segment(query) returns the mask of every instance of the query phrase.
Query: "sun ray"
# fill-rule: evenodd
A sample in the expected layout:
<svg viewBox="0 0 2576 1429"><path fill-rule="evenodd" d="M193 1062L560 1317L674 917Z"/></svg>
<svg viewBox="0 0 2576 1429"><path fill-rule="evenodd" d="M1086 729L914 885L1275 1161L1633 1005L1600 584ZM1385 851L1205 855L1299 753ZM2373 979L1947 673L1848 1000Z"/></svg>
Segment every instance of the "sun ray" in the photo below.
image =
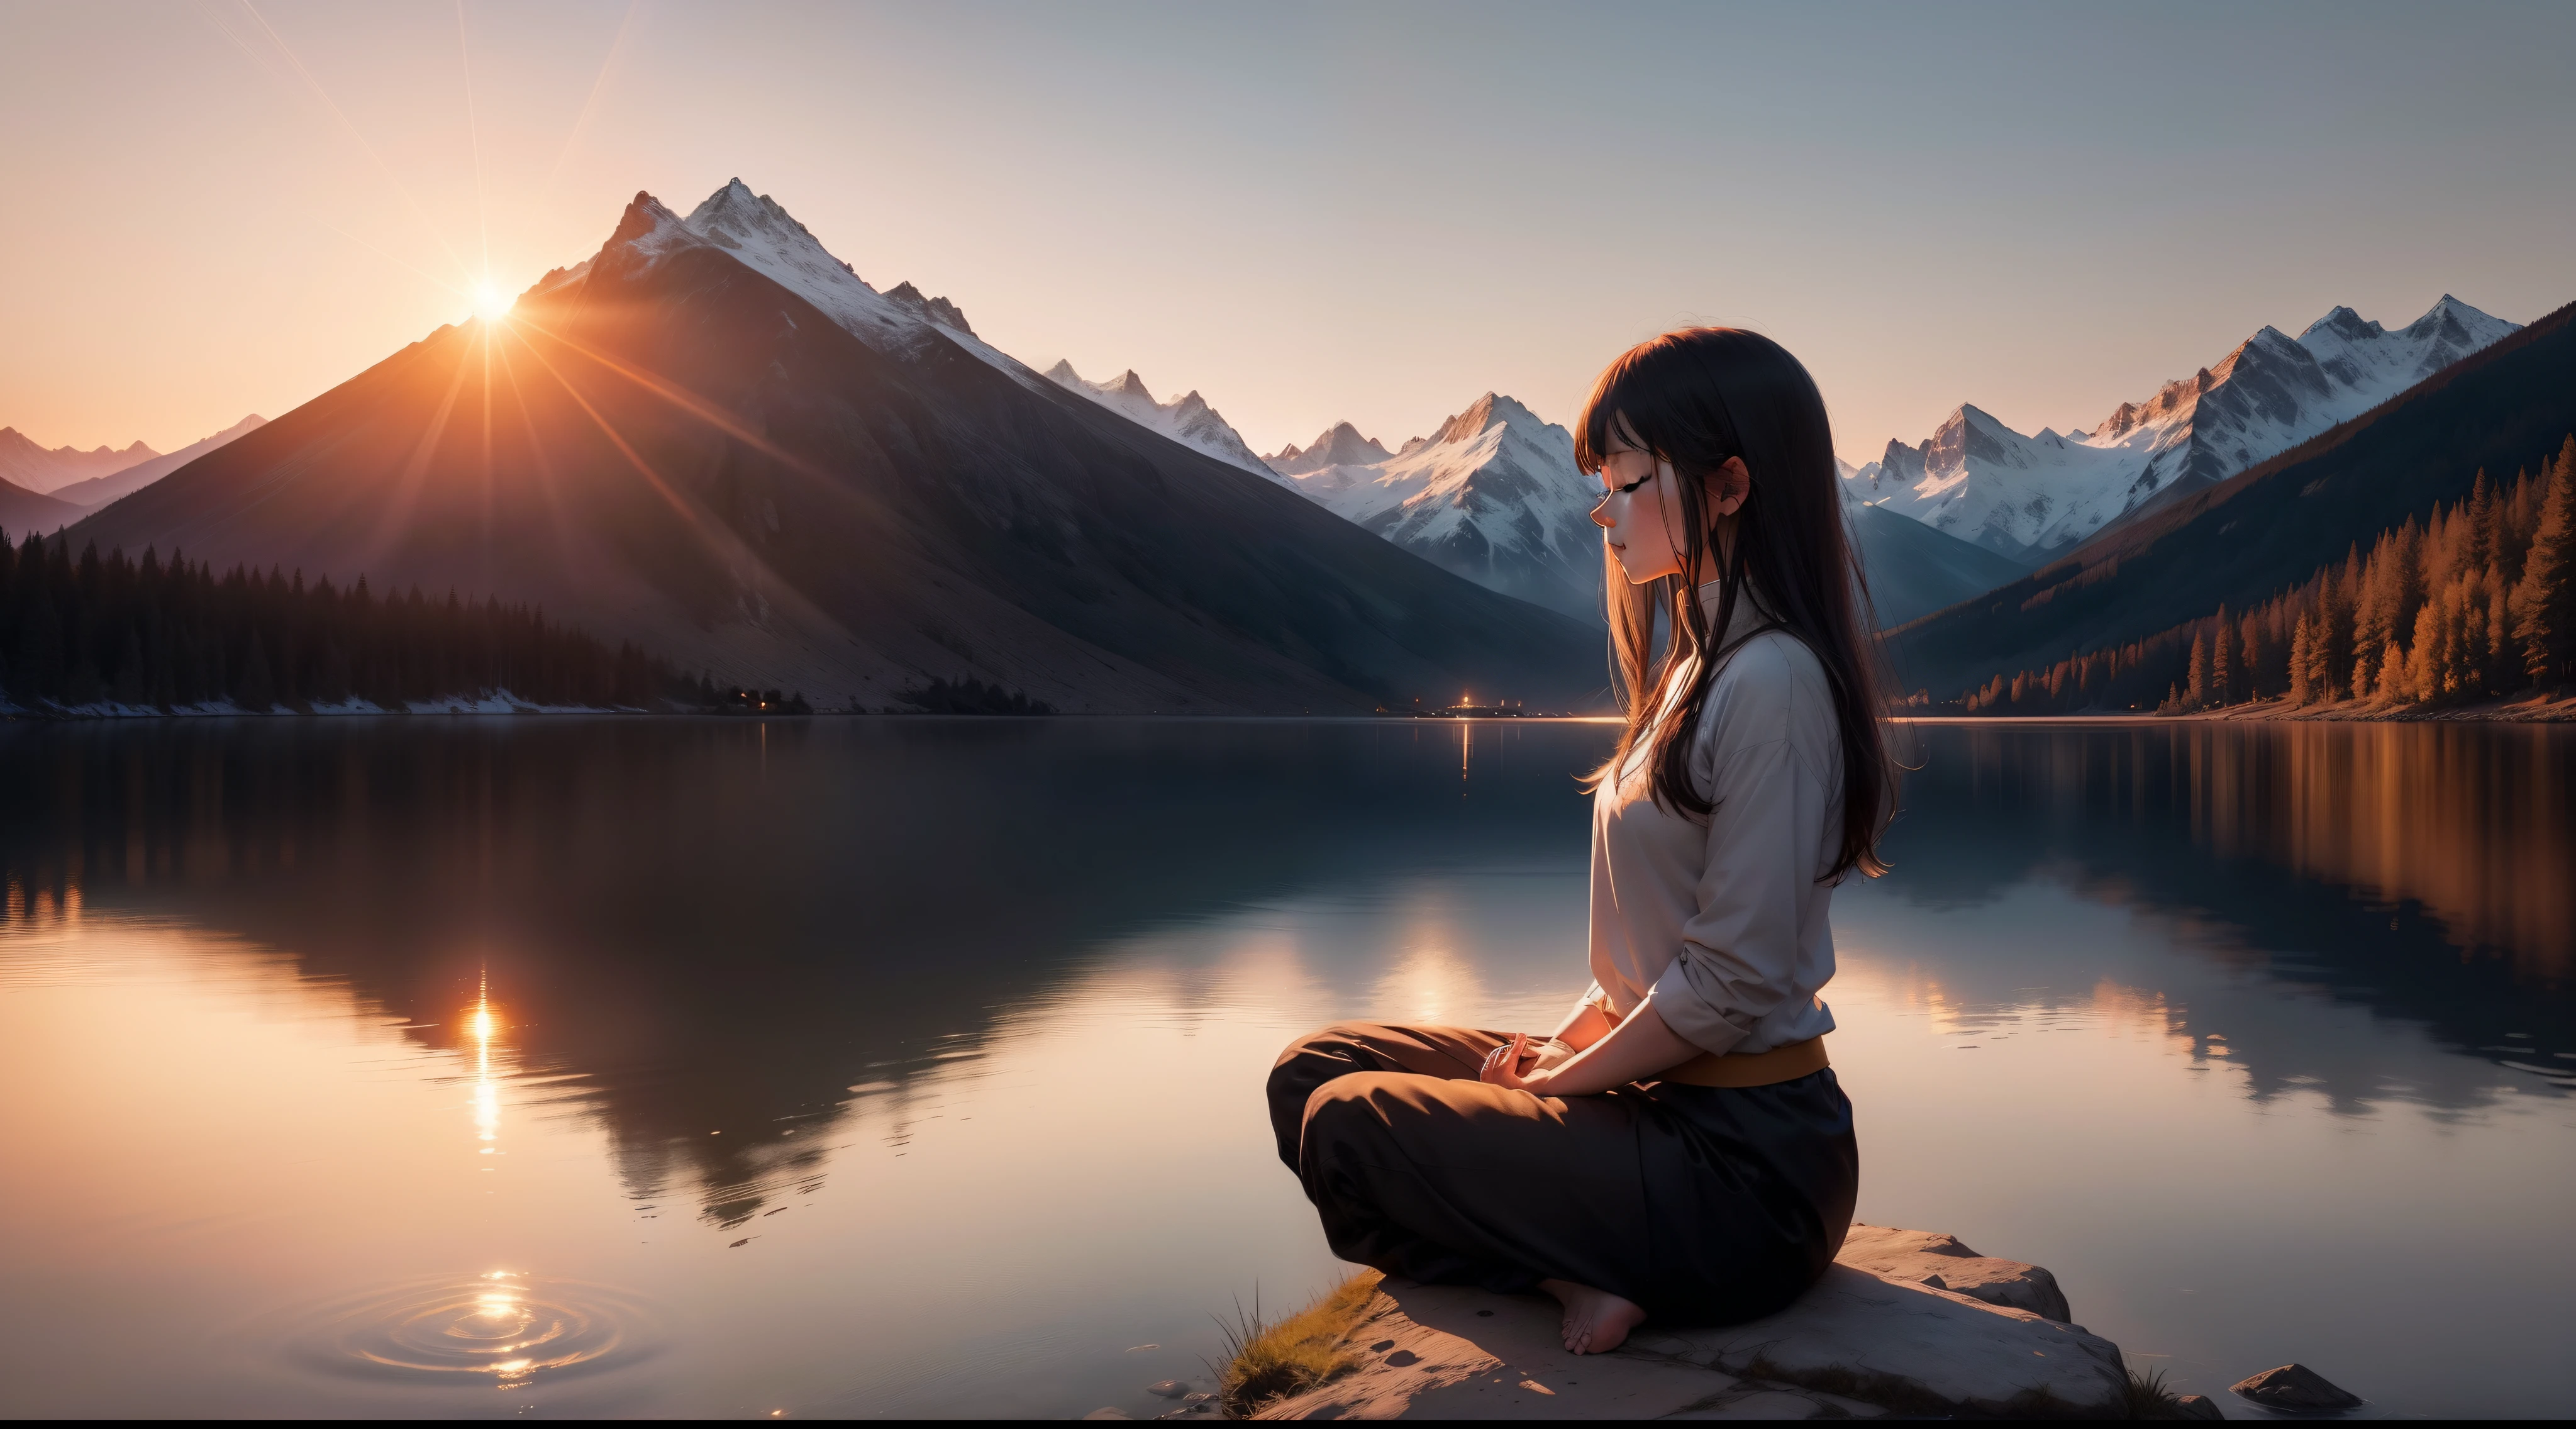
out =
<svg viewBox="0 0 2576 1429"><path fill-rule="evenodd" d="M547 178L543 193L550 194L571 154L589 125L608 80L622 52L643 0L630 0L630 4L586 98Z"/></svg>
<svg viewBox="0 0 2576 1429"><path fill-rule="evenodd" d="M307 213L306 217L344 239L367 249L378 256L411 272L423 280L460 299L473 302L475 294L437 277L375 244L343 229L318 215Z"/></svg>
<svg viewBox="0 0 2576 1429"><path fill-rule="evenodd" d="M236 0L259 25L296 73L328 109L353 141L359 146L418 219L460 274L468 270L434 222L380 154L250 0Z"/></svg>
<svg viewBox="0 0 2576 1429"><path fill-rule="evenodd" d="M365 555L357 564L358 569L380 566L385 555L391 551L402 529L407 526L437 448L464 383L472 349L461 347L451 382L442 402L426 426L365 549Z"/></svg>
<svg viewBox="0 0 2576 1429"><path fill-rule="evenodd" d="M490 280L491 258L489 242L489 213L479 141L479 126L475 104L465 0L455 0L460 50L460 63L475 184L482 280L487 284Z"/></svg>
<svg viewBox="0 0 2576 1429"><path fill-rule="evenodd" d="M510 332L519 338L528 351L656 492L695 529L705 533L709 526L696 507L671 486L614 428L553 363L514 327Z"/></svg>
<svg viewBox="0 0 2576 1429"><path fill-rule="evenodd" d="M806 475L830 481L831 473L750 430L717 405L652 374L633 369L541 325L520 318L519 325L535 331L742 442L774 460Z"/></svg>
<svg viewBox="0 0 2576 1429"><path fill-rule="evenodd" d="M194 7L208 23L215 28L248 59L272 82L282 87L290 87L287 77L279 73L271 64L230 28L206 0L193 0Z"/></svg>
<svg viewBox="0 0 2576 1429"><path fill-rule="evenodd" d="M574 524L569 517L557 470L549 455L506 344L495 344L505 380L520 416L525 443L535 470L536 482L559 548L569 551L576 545Z"/></svg>
<svg viewBox="0 0 2576 1429"><path fill-rule="evenodd" d="M488 322L482 325L479 335L481 392L481 518L480 541L485 584L488 589L494 582L495 476L492 398L492 368L494 325Z"/></svg>

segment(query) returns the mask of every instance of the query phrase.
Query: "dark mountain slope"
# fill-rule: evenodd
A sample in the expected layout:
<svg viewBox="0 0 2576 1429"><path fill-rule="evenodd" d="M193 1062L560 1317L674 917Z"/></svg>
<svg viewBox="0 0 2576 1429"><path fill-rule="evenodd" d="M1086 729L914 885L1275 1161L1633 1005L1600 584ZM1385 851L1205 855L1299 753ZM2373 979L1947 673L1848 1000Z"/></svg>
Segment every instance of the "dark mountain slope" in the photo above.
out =
<svg viewBox="0 0 2576 1429"><path fill-rule="evenodd" d="M2023 564L1913 519L1876 506L1846 507L1851 532L1867 575L1874 612L1882 628L1897 626L1983 593L2024 574Z"/></svg>
<svg viewBox="0 0 2576 1429"><path fill-rule="evenodd" d="M1259 478L1185 448L928 326L881 351L640 195L608 245L577 273L550 275L506 321L443 329L345 384L104 510L73 530L106 546L182 545L194 556L543 602L548 613L746 683L801 688L821 702L883 704L931 678L982 678L1076 711L1346 711L1464 689L1569 705L1600 684L1598 633L1441 572Z"/></svg>
<svg viewBox="0 0 2576 1429"><path fill-rule="evenodd" d="M2576 305L2570 305L2455 365L2378 408L2150 517L2107 533L2022 579L1890 633L1892 653L1905 685L1949 698L1988 678L2162 630L2226 604L2239 609L2298 582L2388 528L2468 494L2481 467L2500 477L2546 458L2576 425Z"/></svg>
<svg viewBox="0 0 2576 1429"><path fill-rule="evenodd" d="M48 534L79 520L88 508L27 489L0 478L0 536L19 538L32 531Z"/></svg>

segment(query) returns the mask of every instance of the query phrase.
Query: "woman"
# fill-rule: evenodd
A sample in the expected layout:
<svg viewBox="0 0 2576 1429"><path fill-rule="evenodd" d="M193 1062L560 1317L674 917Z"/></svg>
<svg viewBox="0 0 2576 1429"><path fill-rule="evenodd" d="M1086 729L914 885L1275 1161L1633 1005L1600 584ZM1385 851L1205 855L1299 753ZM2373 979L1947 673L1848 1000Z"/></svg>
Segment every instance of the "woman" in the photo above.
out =
<svg viewBox="0 0 2576 1429"><path fill-rule="evenodd" d="M1818 994L1835 970L1827 907L1842 875L1881 871L1873 851L1893 800L1864 625L1866 593L1846 539L1826 412L1813 380L1791 354L1757 333L1708 327L1665 334L1626 353L1597 380L1578 425L1577 462L1601 481L1612 644L1627 720L1613 755L1593 776L1590 988L1549 1038L1432 1026L1338 1023L1290 1046L1270 1075L1269 1102L1281 1158L1299 1174L1337 1255L1401 1276L1513 1292L1542 1289L1562 1302L1569 1351L1607 1352L1649 1315L1725 1324L1776 1312L1816 1280L1840 1247L1856 1200L1857 1157L1849 1107L1823 1052L1832 1017Z"/></svg>

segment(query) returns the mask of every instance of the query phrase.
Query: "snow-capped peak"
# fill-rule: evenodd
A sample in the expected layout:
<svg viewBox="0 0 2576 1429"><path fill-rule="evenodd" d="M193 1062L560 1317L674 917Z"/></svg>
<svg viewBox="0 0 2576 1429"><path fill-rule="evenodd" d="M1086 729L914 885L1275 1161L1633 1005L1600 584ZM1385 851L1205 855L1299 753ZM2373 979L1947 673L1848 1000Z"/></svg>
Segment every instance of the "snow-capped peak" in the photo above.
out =
<svg viewBox="0 0 2576 1429"><path fill-rule="evenodd" d="M1489 391L1462 412L1449 419L1430 439L1434 443L1463 440L1499 424L1537 433L1550 426L1517 400Z"/></svg>
<svg viewBox="0 0 2576 1429"><path fill-rule="evenodd" d="M2213 366L2165 384L2144 404L2124 402L2089 433L2020 435L1972 405L1956 409L1919 448L1892 440L1881 460L1846 477L1846 491L2018 559L2038 559L2088 539L2109 525L2225 479L2370 408L2518 329L2446 295L2420 318L2393 332L2345 307L2334 308L2295 338L2266 324Z"/></svg>
<svg viewBox="0 0 2576 1429"><path fill-rule="evenodd" d="M859 278L849 264L832 256L802 224L771 198L755 194L737 177L706 199L684 220L687 230L807 300L848 331L880 349L901 350L916 338L924 320L918 313L892 301Z"/></svg>
<svg viewBox="0 0 2576 1429"><path fill-rule="evenodd" d="M1299 476L1338 466L1368 465L1390 460L1393 454L1378 442L1359 433L1350 422L1335 423L1303 449L1291 444L1266 459L1270 468L1283 476Z"/></svg>
<svg viewBox="0 0 2576 1429"><path fill-rule="evenodd" d="M2352 308L2338 305L2300 334L2299 342L2312 347L2319 338L2332 337L2347 342L2377 338L2385 332L2378 322L2361 318Z"/></svg>
<svg viewBox="0 0 2576 1429"><path fill-rule="evenodd" d="M607 248L628 250L648 265L675 249L694 245L698 241L680 218L648 192L638 191L608 241Z"/></svg>
<svg viewBox="0 0 2576 1429"><path fill-rule="evenodd" d="M961 309L945 297L926 296L911 282L905 281L883 294L888 300L908 308L926 320L971 336L973 331Z"/></svg>
<svg viewBox="0 0 2576 1429"><path fill-rule="evenodd" d="M1328 509L1479 584L1584 618L1599 618L1601 546L1588 514L1599 498L1598 484L1575 468L1571 435L1509 396L1489 392L1440 424L1431 436L1411 438L1392 454L1345 422L1330 427L1306 448L1286 447L1270 461L1286 483Z"/></svg>
<svg viewBox="0 0 2576 1429"><path fill-rule="evenodd" d="M882 352L909 359L942 338L1031 388L1044 389L1038 374L975 337L959 308L944 298L926 296L908 282L882 294L858 277L851 265L831 255L807 228L770 197L756 194L738 178L728 181L682 220L647 193L638 193L601 256L616 256L609 268L627 271L649 266L679 248L703 245L717 249L804 299L846 331ZM539 291L576 280L600 265L597 259L578 268L550 274L538 284Z"/></svg>
<svg viewBox="0 0 2576 1429"><path fill-rule="evenodd" d="M1194 390L1169 402L1158 402L1134 369L1125 370L1118 378L1096 383L1083 379L1067 360L1061 360L1046 372L1044 377L1144 427L1237 467L1274 480L1275 476L1236 431Z"/></svg>

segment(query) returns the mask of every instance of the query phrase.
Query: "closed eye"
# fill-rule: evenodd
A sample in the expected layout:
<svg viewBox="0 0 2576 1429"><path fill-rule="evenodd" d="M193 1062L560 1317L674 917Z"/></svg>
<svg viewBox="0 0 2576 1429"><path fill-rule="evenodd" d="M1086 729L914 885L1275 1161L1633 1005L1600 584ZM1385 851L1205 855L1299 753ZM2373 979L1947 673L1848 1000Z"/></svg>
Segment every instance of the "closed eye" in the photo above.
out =
<svg viewBox="0 0 2576 1429"><path fill-rule="evenodd" d="M1660 473L1652 471L1628 483L1610 487L1609 492L1615 494L1631 494L1641 486L1654 479Z"/></svg>

